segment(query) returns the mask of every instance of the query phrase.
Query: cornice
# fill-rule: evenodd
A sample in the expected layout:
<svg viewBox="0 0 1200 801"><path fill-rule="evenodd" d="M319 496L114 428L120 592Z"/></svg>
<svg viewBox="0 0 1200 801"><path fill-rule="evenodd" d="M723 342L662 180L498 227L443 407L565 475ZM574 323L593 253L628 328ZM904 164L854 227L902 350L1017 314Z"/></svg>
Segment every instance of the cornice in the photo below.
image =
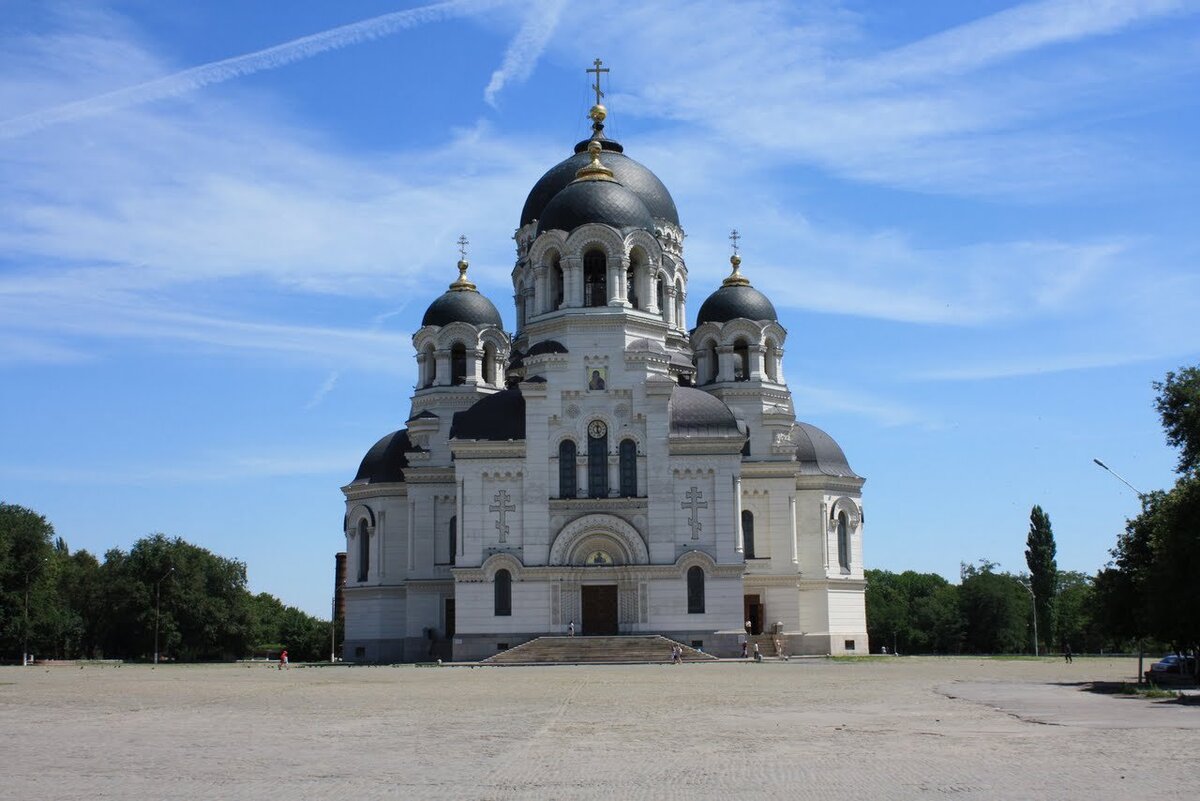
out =
<svg viewBox="0 0 1200 801"><path fill-rule="evenodd" d="M406 497L408 493L406 483L400 482L388 482L390 483L370 484L357 487L351 485L343 486L341 490L348 501L356 501L370 498L385 497Z"/></svg>

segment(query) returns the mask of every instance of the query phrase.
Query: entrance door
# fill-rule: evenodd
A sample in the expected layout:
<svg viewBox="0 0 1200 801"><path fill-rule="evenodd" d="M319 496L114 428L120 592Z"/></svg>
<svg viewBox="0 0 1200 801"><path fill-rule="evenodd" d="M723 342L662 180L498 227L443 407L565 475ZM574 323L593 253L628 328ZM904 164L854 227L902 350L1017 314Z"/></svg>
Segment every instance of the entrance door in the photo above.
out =
<svg viewBox="0 0 1200 801"><path fill-rule="evenodd" d="M451 598L446 598L444 604L445 626L445 635L447 639L452 639L456 633L455 606L455 599Z"/></svg>
<svg viewBox="0 0 1200 801"><path fill-rule="evenodd" d="M581 587L582 617L582 635L614 635L618 633L618 594L616 585L585 585Z"/></svg>
<svg viewBox="0 0 1200 801"><path fill-rule="evenodd" d="M763 629L763 607L759 595L744 595L744 608L745 620L750 622L750 634L755 635L761 634Z"/></svg>

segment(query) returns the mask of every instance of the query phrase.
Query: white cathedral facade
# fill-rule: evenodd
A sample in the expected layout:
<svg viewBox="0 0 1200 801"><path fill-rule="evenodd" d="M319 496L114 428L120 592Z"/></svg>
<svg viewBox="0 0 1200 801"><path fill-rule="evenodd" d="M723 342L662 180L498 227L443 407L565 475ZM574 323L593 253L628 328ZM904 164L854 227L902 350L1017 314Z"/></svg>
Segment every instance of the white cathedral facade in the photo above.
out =
<svg viewBox="0 0 1200 801"><path fill-rule="evenodd" d="M482 659L542 635L660 634L720 656L736 656L746 635L775 635L793 655L868 652L864 603L862 478L853 472L838 444L819 428L797 421L783 368L785 332L769 299L742 276L735 252L732 273L699 307L694 328L687 328L688 276L677 209L663 182L603 134L604 107L597 102L591 113L594 134L535 183L521 213L513 278L517 330L508 333L495 306L469 281L464 258L456 281L430 305L413 340L419 377L406 426L383 437L367 453L346 495L345 659L363 662Z"/></svg>

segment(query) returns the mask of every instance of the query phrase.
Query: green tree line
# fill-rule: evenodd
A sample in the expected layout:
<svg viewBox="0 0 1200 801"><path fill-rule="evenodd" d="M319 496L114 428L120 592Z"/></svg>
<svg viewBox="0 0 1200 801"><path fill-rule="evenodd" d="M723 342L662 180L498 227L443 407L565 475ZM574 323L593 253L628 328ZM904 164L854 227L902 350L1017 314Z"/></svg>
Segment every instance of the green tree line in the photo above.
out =
<svg viewBox="0 0 1200 801"><path fill-rule="evenodd" d="M1140 494L1141 514L1128 521L1111 552L1112 561L1094 576L1057 570L1056 549L1049 515L1036 504L1031 511L1025 551L1028 575L997 571L997 564L983 560L977 565L962 565L957 586L936 574L868 570L866 595L868 635L875 647L897 648L902 653L1020 653L1033 651L1035 628L1039 650L1054 651L1069 645L1075 651L1171 650L1185 654L1200 649L1200 556L1200 368L1188 366L1155 383L1157 408L1168 443L1179 450L1176 484L1170 489Z"/></svg>
<svg viewBox="0 0 1200 801"><path fill-rule="evenodd" d="M43 516L22 506L0 503L0 660L19 661L23 652L46 658L108 658L152 660L156 644L161 658L182 661L227 660L286 647L294 661L327 659L330 652L330 625L265 593L249 593L245 565L179 539L156 534L138 540L128 551L109 549L102 562L84 549L72 553Z"/></svg>

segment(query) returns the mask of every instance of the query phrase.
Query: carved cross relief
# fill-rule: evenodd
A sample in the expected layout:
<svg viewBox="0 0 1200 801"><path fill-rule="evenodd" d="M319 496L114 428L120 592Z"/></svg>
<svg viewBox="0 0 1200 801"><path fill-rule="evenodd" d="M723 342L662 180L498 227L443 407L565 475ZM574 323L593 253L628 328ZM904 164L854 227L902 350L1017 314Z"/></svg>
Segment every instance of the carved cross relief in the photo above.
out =
<svg viewBox="0 0 1200 801"><path fill-rule="evenodd" d="M500 490L496 495L494 499L495 503L489 505L489 511L498 512L499 516L495 524L499 537L499 542L503 543L507 541L507 537L510 529L506 519L506 513L511 511L516 512L516 506L510 503L511 499L509 493L505 490Z"/></svg>
<svg viewBox="0 0 1200 801"><path fill-rule="evenodd" d="M681 502L681 508L691 512L690 519L688 524L691 529L691 539L695 540L699 539L699 534L702 529L702 524L698 517L698 509L708 509L708 502L699 500L703 497L703 493L697 486L693 486L684 494L688 500Z"/></svg>

